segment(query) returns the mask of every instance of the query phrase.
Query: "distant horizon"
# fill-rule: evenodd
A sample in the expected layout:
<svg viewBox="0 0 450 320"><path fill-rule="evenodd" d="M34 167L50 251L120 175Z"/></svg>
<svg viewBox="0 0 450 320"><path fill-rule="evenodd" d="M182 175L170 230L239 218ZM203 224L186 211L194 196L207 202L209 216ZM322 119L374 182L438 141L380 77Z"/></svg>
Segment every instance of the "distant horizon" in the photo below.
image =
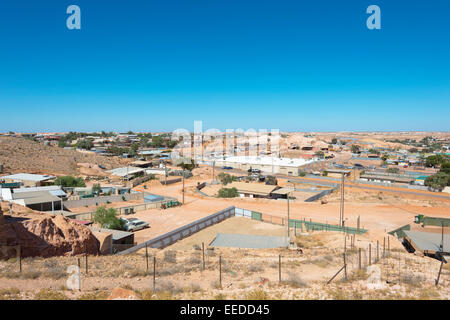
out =
<svg viewBox="0 0 450 320"><path fill-rule="evenodd" d="M353 134L351 133L450 133L450 131L434 131L412 130L406 130L394 131L390 130L386 131L327 131L292 131L280 130L279 133L334 133L338 134L347 133ZM125 131L104 130L85 131L71 130L66 131L10 131L16 134L31 134L46 133L50 134L53 133L57 134L62 133L66 134L70 132L83 133L100 133L103 131L106 133L123 134L128 134L129 131L123 132ZM175 130L163 131L136 131L130 130L134 133L171 133ZM0 134L9 134L9 130L5 132L0 132ZM250 129L254 129L258 132L260 130L253 128L248 128ZM226 130L218 130L224 133ZM216 129L214 128L208 128L205 130L212 129ZM194 130L189 132L194 133ZM249 129L243 129L245 131ZM267 132L270 133L270 131Z"/></svg>
<svg viewBox="0 0 450 320"><path fill-rule="evenodd" d="M448 132L450 128L450 29L447 22L450 5L448 0L423 1L351 0L345 2L328 0L309 1L279 0L220 1L198 0L146 1L130 0L126 2L90 0L76 0L81 12L81 30L69 30L66 25L68 1L41 0L24 2L20 0L3 4L0 13L0 37L4 50L0 50L0 131L63 132L69 130L82 132L107 131L142 131L169 132L181 127L193 131L193 120L203 120L205 128L279 129L284 132ZM381 30L369 30L366 25L368 5L377 4L381 11Z"/></svg>

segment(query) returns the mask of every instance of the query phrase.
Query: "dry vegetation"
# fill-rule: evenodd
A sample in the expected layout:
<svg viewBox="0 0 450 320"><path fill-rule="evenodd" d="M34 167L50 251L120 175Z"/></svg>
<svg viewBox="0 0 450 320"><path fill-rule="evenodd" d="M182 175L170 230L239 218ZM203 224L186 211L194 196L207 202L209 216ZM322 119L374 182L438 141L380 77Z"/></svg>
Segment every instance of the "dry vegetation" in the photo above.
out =
<svg viewBox="0 0 450 320"><path fill-rule="evenodd" d="M449 283L450 275L450 267L444 266L440 285L436 288L434 281L440 263L434 259L416 256L397 249L392 251L389 258L382 259L376 264L381 268L382 289L368 289L367 282L369 275L366 271L366 262L363 262L363 269L358 269L358 251L349 249L347 258L348 266L348 280L344 279L343 273L339 274L329 286L325 283L343 266L342 249L338 244L342 244L342 234L329 232L298 236L295 241L303 250L303 255L294 250L280 249L253 250L249 249L210 249L205 252L206 270L202 269L202 252L197 244L188 250L177 251L170 248L159 250L153 249L149 250L149 271L146 267L145 252L126 256L100 256L88 258L88 275L85 274L85 258L80 256L82 275L82 292L69 291L66 287L66 270L69 265L77 265L79 257L38 258L22 260L22 274L18 269L18 261L14 259L0 263L0 299L106 299L115 286L133 290L143 299L348 299L448 299L450 295ZM157 258L156 287L153 291L153 256ZM222 284L219 283L219 256L222 256ZM282 282L278 281L279 255L281 255Z"/></svg>

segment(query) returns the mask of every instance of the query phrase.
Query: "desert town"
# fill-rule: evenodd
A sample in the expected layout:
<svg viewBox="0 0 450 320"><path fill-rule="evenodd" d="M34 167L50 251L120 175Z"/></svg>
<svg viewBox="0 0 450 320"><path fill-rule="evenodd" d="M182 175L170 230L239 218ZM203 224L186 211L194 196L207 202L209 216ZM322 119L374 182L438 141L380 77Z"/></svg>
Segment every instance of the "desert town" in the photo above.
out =
<svg viewBox="0 0 450 320"><path fill-rule="evenodd" d="M181 162L174 160L173 151L192 151L195 147L191 140L181 139L170 133L103 132L89 133L4 133L0 135L0 299L281 299L450 299L450 183L450 133L444 132L280 132L278 148L263 148L237 136L230 154L220 140L208 139L199 147L211 150L206 157ZM75 266L76 280L72 286L68 285L68 266ZM264 137L270 142L274 137L269 134Z"/></svg>

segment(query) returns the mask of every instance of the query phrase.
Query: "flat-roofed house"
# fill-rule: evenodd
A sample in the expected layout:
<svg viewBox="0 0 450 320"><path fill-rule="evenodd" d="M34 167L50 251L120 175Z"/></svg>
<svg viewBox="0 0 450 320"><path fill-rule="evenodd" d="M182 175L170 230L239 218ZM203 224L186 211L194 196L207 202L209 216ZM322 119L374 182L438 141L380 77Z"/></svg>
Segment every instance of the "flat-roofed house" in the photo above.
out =
<svg viewBox="0 0 450 320"><path fill-rule="evenodd" d="M268 185L257 183L234 182L226 186L228 188L236 188L241 198L247 197L254 198L271 198L272 194L271 193L275 190L279 189L281 187L274 185Z"/></svg>
<svg viewBox="0 0 450 320"><path fill-rule="evenodd" d="M25 187L36 187L46 185L44 184L50 180L57 178L55 176L47 175L34 174L22 173L16 173L18 174L14 174L0 177L0 180L7 182L5 183L10 183L19 182Z"/></svg>
<svg viewBox="0 0 450 320"><path fill-rule="evenodd" d="M27 207L34 210L43 211L48 211L63 210L63 203L62 199L52 194L48 191L33 191L29 192L25 192L13 193L11 202L19 204Z"/></svg>

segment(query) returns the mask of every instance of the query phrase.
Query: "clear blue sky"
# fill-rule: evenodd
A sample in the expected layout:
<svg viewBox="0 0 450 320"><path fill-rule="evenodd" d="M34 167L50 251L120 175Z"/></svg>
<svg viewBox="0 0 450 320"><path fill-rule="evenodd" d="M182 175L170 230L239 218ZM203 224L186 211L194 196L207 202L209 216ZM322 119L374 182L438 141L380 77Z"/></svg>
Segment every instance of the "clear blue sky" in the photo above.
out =
<svg viewBox="0 0 450 320"><path fill-rule="evenodd" d="M296 131L432 130L449 131L450 123L450 0L332 1L314 0L129 0L11 1L0 3L0 131L90 131L99 130L168 131L178 128L193 130L193 120L203 120L204 128L233 129L263 128ZM82 29L71 31L66 28L66 9L72 3L81 7ZM381 7L381 30L367 30L366 25L366 7L375 3Z"/></svg>

